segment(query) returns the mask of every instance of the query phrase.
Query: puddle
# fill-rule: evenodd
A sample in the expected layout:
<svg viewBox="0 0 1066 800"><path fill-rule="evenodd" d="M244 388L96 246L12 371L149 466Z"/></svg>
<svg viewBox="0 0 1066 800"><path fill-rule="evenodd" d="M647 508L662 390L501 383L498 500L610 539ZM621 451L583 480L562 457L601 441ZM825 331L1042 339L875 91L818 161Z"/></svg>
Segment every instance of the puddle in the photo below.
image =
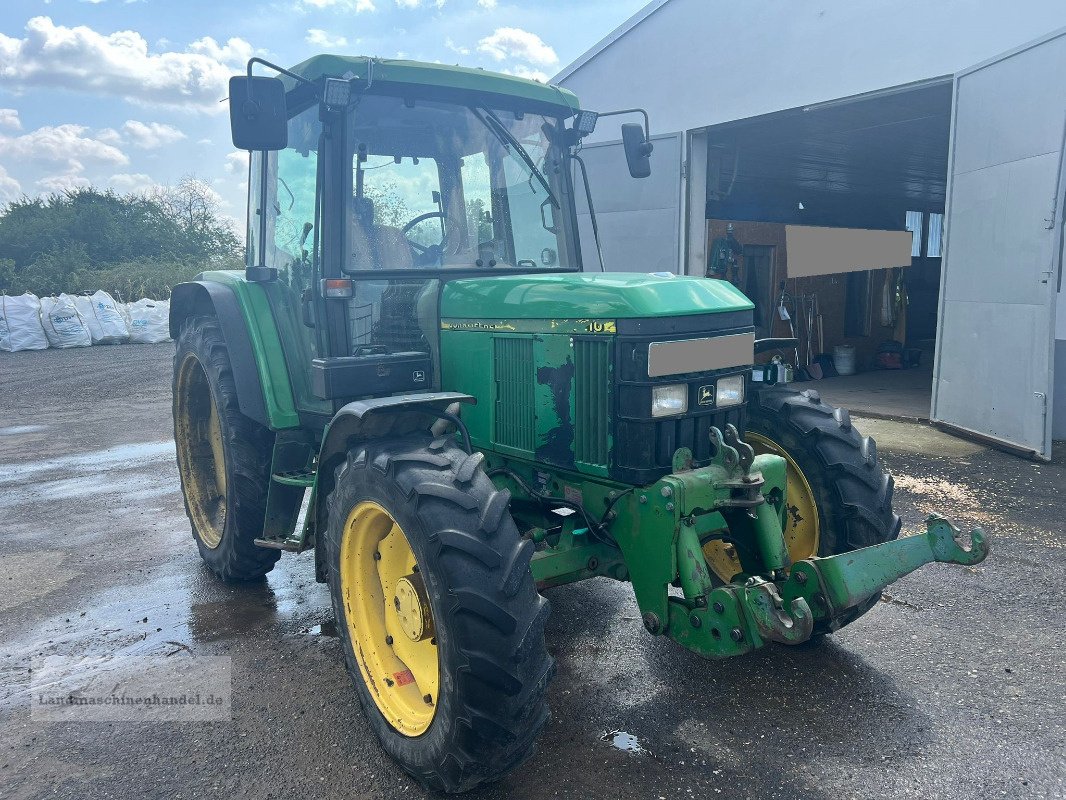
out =
<svg viewBox="0 0 1066 800"><path fill-rule="evenodd" d="M641 755L649 753L640 743L637 737L625 731L616 730L605 732L601 738L605 741L609 742L615 748L623 751Z"/></svg>
<svg viewBox="0 0 1066 800"><path fill-rule="evenodd" d="M38 425L24 425L22 426L16 426L0 427L0 436L14 436L40 432L46 430L48 426Z"/></svg>
<svg viewBox="0 0 1066 800"><path fill-rule="evenodd" d="M301 634L313 636L320 636L329 638L333 638L337 637L336 621L331 619L319 624L300 630Z"/></svg>
<svg viewBox="0 0 1066 800"><path fill-rule="evenodd" d="M64 470L83 474L88 472L97 473L115 469L134 469L152 461L174 460L174 440L161 442L152 442L118 446L104 450L17 464L0 464L0 485L21 482L43 473L55 474Z"/></svg>
<svg viewBox="0 0 1066 800"><path fill-rule="evenodd" d="M293 558L289 564L281 564L264 580L235 587L220 583L203 567L188 575L164 576L145 583L117 587L77 601L71 608L39 625L19 640L0 645L0 712L29 706L27 691L34 659L53 656L82 661L88 670L96 664L104 671L113 660L134 657L164 660L219 654L256 638L312 633L325 637L333 633L328 593L313 581L311 561Z"/></svg>

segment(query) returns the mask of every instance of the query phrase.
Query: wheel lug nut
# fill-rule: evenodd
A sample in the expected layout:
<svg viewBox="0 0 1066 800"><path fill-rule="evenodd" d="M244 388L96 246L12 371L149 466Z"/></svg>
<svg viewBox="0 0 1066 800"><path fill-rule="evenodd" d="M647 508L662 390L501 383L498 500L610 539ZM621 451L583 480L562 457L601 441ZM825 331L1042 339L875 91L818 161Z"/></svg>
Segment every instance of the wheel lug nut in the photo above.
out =
<svg viewBox="0 0 1066 800"><path fill-rule="evenodd" d="M375 551L373 555L373 560L377 561L381 560L381 554L379 551Z"/></svg>
<svg viewBox="0 0 1066 800"><path fill-rule="evenodd" d="M385 636L385 641L387 645L392 645L394 641L393 637L390 635Z"/></svg>
<svg viewBox="0 0 1066 800"><path fill-rule="evenodd" d="M713 609L716 613L720 614L724 613L724 605L719 601L715 601L713 605Z"/></svg>
<svg viewBox="0 0 1066 800"><path fill-rule="evenodd" d="M734 642L739 642L743 640L743 634L741 629L737 628L733 628L730 632L730 636Z"/></svg>
<svg viewBox="0 0 1066 800"><path fill-rule="evenodd" d="M432 696L429 694L425 694L427 695L424 695L423 699L426 704L432 705Z"/></svg>

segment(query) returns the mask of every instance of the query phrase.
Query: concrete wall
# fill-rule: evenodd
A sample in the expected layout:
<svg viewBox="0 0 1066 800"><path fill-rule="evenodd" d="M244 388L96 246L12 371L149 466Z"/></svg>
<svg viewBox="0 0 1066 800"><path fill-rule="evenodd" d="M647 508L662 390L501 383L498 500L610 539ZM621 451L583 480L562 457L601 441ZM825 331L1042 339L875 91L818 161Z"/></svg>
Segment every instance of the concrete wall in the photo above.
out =
<svg viewBox="0 0 1066 800"><path fill-rule="evenodd" d="M576 92L586 108L608 110L642 105L650 112L653 132L683 131L953 73L1066 25L1066 3L1061 0L866 0L825 0L819 3L793 3L780 0L669 0L648 5L646 18L633 29L618 36L608 48L583 63L584 56L553 79ZM593 137L618 139L618 125L628 119L605 119Z"/></svg>

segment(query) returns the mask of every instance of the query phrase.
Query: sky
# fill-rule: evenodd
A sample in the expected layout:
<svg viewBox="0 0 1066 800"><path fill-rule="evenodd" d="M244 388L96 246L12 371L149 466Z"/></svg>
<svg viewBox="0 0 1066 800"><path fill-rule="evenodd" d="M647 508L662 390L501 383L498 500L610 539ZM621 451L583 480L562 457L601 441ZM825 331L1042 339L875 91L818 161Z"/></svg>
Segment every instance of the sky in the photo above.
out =
<svg viewBox="0 0 1066 800"><path fill-rule="evenodd" d="M245 217L246 155L234 150L229 135L226 83L253 54L287 67L322 52L434 61L480 67L547 81L644 5L642 0L241 0L0 0L0 205L23 195L33 196L91 185L123 191L149 191L192 174L216 190L221 212L237 221Z"/></svg>

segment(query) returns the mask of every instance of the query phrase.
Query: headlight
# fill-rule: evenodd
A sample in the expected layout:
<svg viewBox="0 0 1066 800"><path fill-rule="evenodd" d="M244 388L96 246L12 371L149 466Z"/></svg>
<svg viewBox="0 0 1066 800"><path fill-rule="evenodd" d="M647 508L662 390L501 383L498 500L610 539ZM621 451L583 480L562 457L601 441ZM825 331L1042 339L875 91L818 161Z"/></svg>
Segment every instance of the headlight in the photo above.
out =
<svg viewBox="0 0 1066 800"><path fill-rule="evenodd" d="M688 399L688 386L684 384L674 384L676 385L657 386L653 387L651 415L655 417L670 416L685 413L687 409Z"/></svg>
<svg viewBox="0 0 1066 800"><path fill-rule="evenodd" d="M717 408L726 407L740 404L744 402L745 384L743 375L737 375L718 380L716 385L715 404Z"/></svg>

